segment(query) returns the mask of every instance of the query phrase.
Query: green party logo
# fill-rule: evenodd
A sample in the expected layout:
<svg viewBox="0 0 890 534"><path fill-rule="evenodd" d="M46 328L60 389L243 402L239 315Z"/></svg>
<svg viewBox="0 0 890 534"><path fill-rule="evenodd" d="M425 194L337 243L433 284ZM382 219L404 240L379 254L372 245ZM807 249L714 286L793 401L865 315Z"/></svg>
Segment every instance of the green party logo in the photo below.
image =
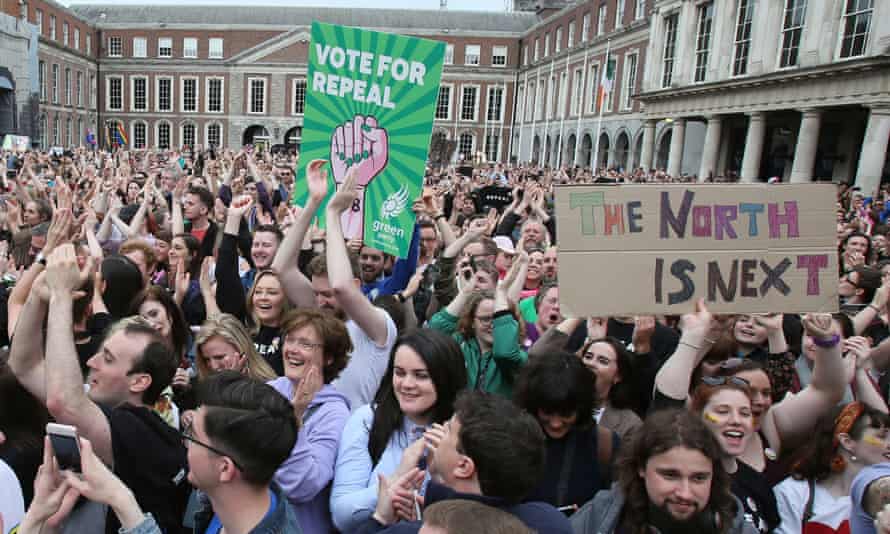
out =
<svg viewBox="0 0 890 534"><path fill-rule="evenodd" d="M360 238L367 245L400 257L407 256L415 220L413 211L406 208L420 195L444 59L445 45L441 42L335 25L313 22L309 53L308 80L301 147L294 196L295 204L304 205L309 193L305 180L306 165L316 158L329 161L330 194L344 182L347 170L355 168L357 172L357 199L342 215L343 232L347 238ZM323 226L324 205L319 219Z"/></svg>

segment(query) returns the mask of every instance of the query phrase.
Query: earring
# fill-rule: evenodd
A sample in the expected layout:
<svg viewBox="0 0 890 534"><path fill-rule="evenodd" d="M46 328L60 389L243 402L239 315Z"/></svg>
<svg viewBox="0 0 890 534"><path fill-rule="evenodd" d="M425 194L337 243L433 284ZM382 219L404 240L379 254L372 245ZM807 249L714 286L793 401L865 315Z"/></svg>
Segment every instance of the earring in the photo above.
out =
<svg viewBox="0 0 890 534"><path fill-rule="evenodd" d="M857 461L857 457L855 455L851 455L850 459L852 462L856 462Z"/></svg>

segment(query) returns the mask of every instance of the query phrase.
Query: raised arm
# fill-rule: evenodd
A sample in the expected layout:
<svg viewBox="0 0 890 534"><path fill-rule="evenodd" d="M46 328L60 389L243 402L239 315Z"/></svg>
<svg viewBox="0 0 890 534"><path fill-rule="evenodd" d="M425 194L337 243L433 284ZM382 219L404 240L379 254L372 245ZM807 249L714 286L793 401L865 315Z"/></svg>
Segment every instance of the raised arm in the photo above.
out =
<svg viewBox="0 0 890 534"><path fill-rule="evenodd" d="M327 195L328 186L327 173L323 170L327 161L318 159L313 161L307 166L306 177L309 193L307 201L294 224L289 228L286 235L277 252L271 267L279 273L280 279L289 300L298 307L315 307L315 297L310 282L299 268L298 257L306 234L322 202Z"/></svg>
<svg viewBox="0 0 890 534"><path fill-rule="evenodd" d="M848 382L837 329L829 314L809 314L802 319L806 335L814 339L814 367L810 384L796 395L789 396L771 408L765 415L762 428L770 447L778 453L786 446L790 448L806 439L809 435L819 419L841 400Z"/></svg>
<svg viewBox="0 0 890 534"><path fill-rule="evenodd" d="M858 312L852 319L855 335L860 336L872 322L882 313L887 311L888 295L890 295L890 287L885 281L876 291L870 304Z"/></svg>
<svg viewBox="0 0 890 534"><path fill-rule="evenodd" d="M376 307L365 297L360 288L360 281L354 277L343 235L340 218L342 213L350 207L356 197L356 167L352 166L341 189L332 198L327 205L326 216L327 227L326 238L326 251L329 282L339 304L347 315L352 319L378 347L386 344L388 332L385 311Z"/></svg>
<svg viewBox="0 0 890 534"><path fill-rule="evenodd" d="M49 291L49 316L47 328L46 366L45 372L48 410L58 422L76 426L80 434L92 442L97 454L109 466L113 460L110 429L108 420L96 404L91 401L85 393L73 335L73 292L85 281L78 269L74 246L66 243L53 251L48 260L46 280Z"/></svg>
<svg viewBox="0 0 890 534"><path fill-rule="evenodd" d="M186 181L183 177L177 183L172 193L172 230L174 235L184 233L185 229L182 205L182 198L186 188Z"/></svg>
<svg viewBox="0 0 890 534"><path fill-rule="evenodd" d="M707 353L712 343L707 336L712 324L713 318L704 303L704 299L699 299L696 304L696 311L682 316L680 327L682 332L677 348L657 373L655 379L655 388L664 395L672 399L683 400L687 398L693 371Z"/></svg>

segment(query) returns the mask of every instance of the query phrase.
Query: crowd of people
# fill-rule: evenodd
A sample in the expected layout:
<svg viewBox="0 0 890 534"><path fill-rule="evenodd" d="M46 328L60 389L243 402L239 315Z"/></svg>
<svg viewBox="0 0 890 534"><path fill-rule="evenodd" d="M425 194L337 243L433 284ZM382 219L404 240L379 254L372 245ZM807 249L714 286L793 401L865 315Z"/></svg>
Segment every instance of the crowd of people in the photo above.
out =
<svg viewBox="0 0 890 534"><path fill-rule="evenodd" d="M356 201L355 175L336 185L321 160L309 162L299 185L309 192L303 206L294 205L296 154L262 152L249 146L242 149L3 152L0 206L0 490L0 533L244 534L249 533L621 533L890 533L890 387L890 188L871 196L846 185L837 186L838 313L715 315L703 300L683 316L565 317L560 309L554 185L578 183L660 183L677 181L661 172L553 169L524 165L469 165L427 170L422 194L411 205L417 219L407 257L398 259L345 235L340 216ZM75 427L80 456L74 465L61 465L47 422Z"/></svg>

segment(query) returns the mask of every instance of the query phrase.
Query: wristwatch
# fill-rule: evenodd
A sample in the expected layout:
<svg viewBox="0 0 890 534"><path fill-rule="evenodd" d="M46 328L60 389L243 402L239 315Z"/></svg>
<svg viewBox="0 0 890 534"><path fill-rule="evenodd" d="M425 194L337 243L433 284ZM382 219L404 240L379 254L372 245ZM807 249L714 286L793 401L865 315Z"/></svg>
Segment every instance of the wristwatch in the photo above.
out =
<svg viewBox="0 0 890 534"><path fill-rule="evenodd" d="M47 262L46 258L44 256L42 251L36 255L34 262L44 266L46 266Z"/></svg>

